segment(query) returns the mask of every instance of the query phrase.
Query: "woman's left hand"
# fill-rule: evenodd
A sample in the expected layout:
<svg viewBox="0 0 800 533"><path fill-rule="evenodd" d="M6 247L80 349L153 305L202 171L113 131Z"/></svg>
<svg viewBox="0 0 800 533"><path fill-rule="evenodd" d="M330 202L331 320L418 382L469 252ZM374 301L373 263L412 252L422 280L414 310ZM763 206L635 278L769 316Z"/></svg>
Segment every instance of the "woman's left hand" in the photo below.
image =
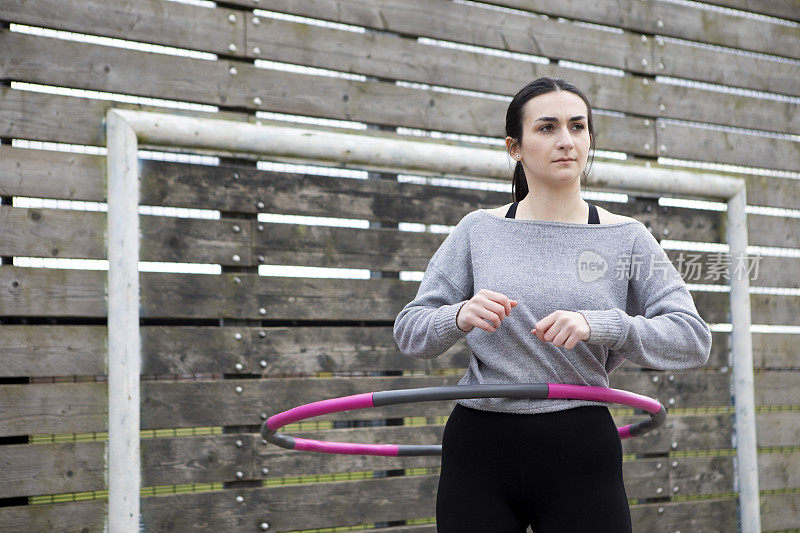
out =
<svg viewBox="0 0 800 533"><path fill-rule="evenodd" d="M585 318L581 313L563 310L557 310L537 322L531 332L535 334L538 339L545 342L551 342L558 347L563 346L568 349L574 348L579 341L584 341L588 340L590 333L590 328Z"/></svg>

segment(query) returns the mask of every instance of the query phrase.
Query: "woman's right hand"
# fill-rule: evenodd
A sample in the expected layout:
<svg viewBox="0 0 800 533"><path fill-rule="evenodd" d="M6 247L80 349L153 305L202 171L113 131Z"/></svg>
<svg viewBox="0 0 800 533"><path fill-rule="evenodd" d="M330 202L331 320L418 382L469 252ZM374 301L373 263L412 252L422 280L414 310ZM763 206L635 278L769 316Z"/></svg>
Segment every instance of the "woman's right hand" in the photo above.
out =
<svg viewBox="0 0 800 533"><path fill-rule="evenodd" d="M518 302L509 298L504 294L486 289L481 289L459 309L456 319L457 327L463 331L469 332L476 326L489 332L493 332L498 329L502 320L509 316L512 308L516 306Z"/></svg>

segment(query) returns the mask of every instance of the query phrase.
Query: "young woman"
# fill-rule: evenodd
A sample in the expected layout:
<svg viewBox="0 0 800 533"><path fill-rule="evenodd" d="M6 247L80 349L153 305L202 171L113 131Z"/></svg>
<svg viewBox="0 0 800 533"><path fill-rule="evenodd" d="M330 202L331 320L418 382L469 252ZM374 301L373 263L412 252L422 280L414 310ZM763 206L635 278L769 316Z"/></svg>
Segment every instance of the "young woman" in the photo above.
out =
<svg viewBox="0 0 800 533"><path fill-rule="evenodd" d="M471 350L469 366L459 384L544 382L609 387L608 376L625 358L648 368L679 370L700 367L707 362L711 346L711 331L698 313L686 285L654 237L641 222L589 204L579 194L588 174L587 162L596 142L591 107L583 93L564 80L544 77L531 82L513 98L506 115L507 153L516 161L512 189L513 202L494 209L476 209L463 217L431 258L415 298L397 314L393 335L403 355L424 359L436 358L464 336ZM458 400L444 428L436 511L438 532L523 533L530 524L534 532L631 532L631 520L622 474L622 448L616 427L606 404L596 401L483 398Z"/></svg>

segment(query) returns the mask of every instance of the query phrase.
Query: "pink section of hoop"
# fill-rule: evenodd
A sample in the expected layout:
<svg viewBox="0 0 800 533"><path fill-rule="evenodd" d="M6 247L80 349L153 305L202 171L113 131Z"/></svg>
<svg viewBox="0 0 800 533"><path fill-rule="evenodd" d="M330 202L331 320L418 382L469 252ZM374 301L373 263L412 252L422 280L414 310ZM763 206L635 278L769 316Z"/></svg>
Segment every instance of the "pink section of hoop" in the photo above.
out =
<svg viewBox="0 0 800 533"><path fill-rule="evenodd" d="M325 414L362 408L374 407L373 398L373 392L369 392L343 397L323 400L299 406L274 415L267 420L267 426L272 430L276 430L286 425L302 420ZM321 441L306 441L309 442L323 442ZM297 442L304 439L296 439Z"/></svg>
<svg viewBox="0 0 800 533"><path fill-rule="evenodd" d="M294 438L295 443L294 450L311 451L341 454L392 456L398 456L399 446L390 444L378 445L337 442L309 440L311 439Z"/></svg>
<svg viewBox="0 0 800 533"><path fill-rule="evenodd" d="M634 436L630 434L630 429L632 425L628 425L617 428L621 439L631 438Z"/></svg>
<svg viewBox="0 0 800 533"><path fill-rule="evenodd" d="M654 414L661 410L661 404L657 401L645 396L630 392L617 389L599 387L556 384L548 384L549 389L548 398L575 399L595 400L622 404L641 409Z"/></svg>

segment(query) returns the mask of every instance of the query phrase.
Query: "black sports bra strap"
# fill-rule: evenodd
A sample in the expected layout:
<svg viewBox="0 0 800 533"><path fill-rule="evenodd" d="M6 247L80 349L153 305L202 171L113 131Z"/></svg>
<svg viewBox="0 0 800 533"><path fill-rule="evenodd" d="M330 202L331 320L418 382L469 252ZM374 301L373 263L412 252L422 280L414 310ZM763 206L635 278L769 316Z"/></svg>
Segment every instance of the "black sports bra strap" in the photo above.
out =
<svg viewBox="0 0 800 533"><path fill-rule="evenodd" d="M593 204L589 203L589 218L588 223L591 224L600 224L599 216L597 208L593 205Z"/></svg>
<svg viewBox="0 0 800 533"><path fill-rule="evenodd" d="M589 211L588 224L600 224L599 215L597 208L593 204L589 203ZM510 206L506 214L506 218L515 218L518 201L514 201Z"/></svg>
<svg viewBox="0 0 800 533"><path fill-rule="evenodd" d="M515 215L518 202L514 201L510 206L507 212L506 217L507 218L515 218Z"/></svg>

